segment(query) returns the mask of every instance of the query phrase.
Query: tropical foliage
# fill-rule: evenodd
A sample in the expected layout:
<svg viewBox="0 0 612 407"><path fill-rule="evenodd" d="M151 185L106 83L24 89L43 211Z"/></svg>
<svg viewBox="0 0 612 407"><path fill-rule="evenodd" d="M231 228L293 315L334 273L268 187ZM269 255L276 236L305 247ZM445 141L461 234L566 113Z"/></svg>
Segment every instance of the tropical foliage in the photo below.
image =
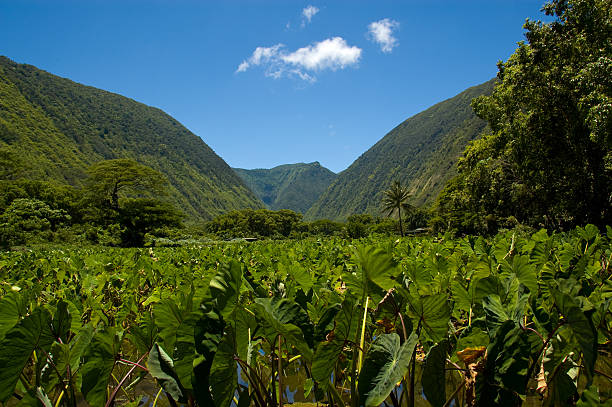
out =
<svg viewBox="0 0 612 407"><path fill-rule="evenodd" d="M517 223L554 228L568 228L590 222L603 226L612 222L612 85L612 19L609 0L557 0L544 5L544 11L553 21L549 23L528 20L525 25L527 42L521 44L507 61L499 64L498 82L492 95L476 98L472 104L477 114L489 123L489 129L467 148L459 164L459 175L447 186L438 199L440 223L452 229L473 232L492 232L498 227Z"/></svg>
<svg viewBox="0 0 612 407"><path fill-rule="evenodd" d="M610 348L612 333L612 228L604 236L591 224L567 234L540 232L528 236L510 232L487 239L481 237L388 239L346 241L339 239L244 243L168 249L88 249L0 253L0 401L22 405L75 406L83 399L92 406L138 405L140 401L203 406L278 406L296 401L317 401L337 406L421 405L518 406L525 400L544 405L599 405L612 399Z"/></svg>
<svg viewBox="0 0 612 407"><path fill-rule="evenodd" d="M78 189L65 184L42 181L35 181L22 178L0 180L0 189L2 193L0 201L0 246L9 247L17 245L58 241L69 242L79 233L82 239L94 243L128 246L143 246L146 234L168 227L180 228L183 215L170 203L165 195L167 180L161 173L127 158L100 162L90 167L85 189Z"/></svg>
<svg viewBox="0 0 612 407"><path fill-rule="evenodd" d="M410 195L408 188L403 186L396 180L391 185L389 189L383 191L383 211L386 212L387 216L391 216L396 212L399 220L400 235L404 237L404 233L402 221L402 211L408 212L413 208L408 202Z"/></svg>

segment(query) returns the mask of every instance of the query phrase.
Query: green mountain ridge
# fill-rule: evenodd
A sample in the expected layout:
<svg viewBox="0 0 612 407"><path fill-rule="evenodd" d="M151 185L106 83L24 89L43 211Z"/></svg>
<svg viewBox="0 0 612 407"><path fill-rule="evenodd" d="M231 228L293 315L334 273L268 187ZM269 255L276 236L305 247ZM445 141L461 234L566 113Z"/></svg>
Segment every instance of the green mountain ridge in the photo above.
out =
<svg viewBox="0 0 612 407"><path fill-rule="evenodd" d="M0 147L8 147L19 154L29 166L28 178L54 180L80 187L85 179L87 166L101 160L119 158L132 158L163 173L169 180L167 199L183 211L191 221L207 220L227 211L235 209L264 207L261 202L235 173L205 142L163 111L120 95L84 85L56 76L30 65L16 63L0 55Z"/></svg>
<svg viewBox="0 0 612 407"><path fill-rule="evenodd" d="M350 214L369 213L375 216L382 215L382 193L395 179L408 186L411 196L410 203L417 206L423 206L433 202L448 180L456 174L456 164L469 141L477 138L486 126L484 121L476 117L470 106L471 100L478 96L491 93L496 79L470 88L451 98L441 102L406 120L391 131L363 154L345 170L338 174L337 178L307 212L305 218L310 220L324 218L344 221Z"/></svg>
<svg viewBox="0 0 612 407"><path fill-rule="evenodd" d="M270 169L244 169L234 168L235 172L243 179L245 183L264 203L271 210L290 209L296 212L305 213L335 179L337 175L317 162L280 165Z"/></svg>

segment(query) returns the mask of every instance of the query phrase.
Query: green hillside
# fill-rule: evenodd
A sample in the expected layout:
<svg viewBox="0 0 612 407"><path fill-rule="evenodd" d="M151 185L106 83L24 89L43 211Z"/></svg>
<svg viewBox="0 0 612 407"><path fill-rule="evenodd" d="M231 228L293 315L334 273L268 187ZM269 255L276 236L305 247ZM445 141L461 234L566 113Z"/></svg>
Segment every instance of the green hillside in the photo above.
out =
<svg viewBox="0 0 612 407"><path fill-rule="evenodd" d="M189 220L206 220L229 210L264 206L223 160L199 138L161 110L147 106L125 97L58 77L29 65L18 64L5 57L0 57L0 147L8 146L19 154L28 165L28 177L35 179L52 179L78 186L82 185L87 167L97 161L118 158L132 158L165 174L170 181L168 198L187 215Z"/></svg>
<svg viewBox="0 0 612 407"><path fill-rule="evenodd" d="M269 169L257 169L249 170L235 168L236 173L243 179L248 187L265 203L268 208L273 210L288 209L298 212L305 213L335 179L337 175L317 162L307 164L303 163L282 165Z"/></svg>
<svg viewBox="0 0 612 407"><path fill-rule="evenodd" d="M307 219L327 218L332 219L344 219L351 214L362 213L381 215L382 190L388 189L393 180L398 180L403 184L408 186L412 196L411 203L420 206L431 203L445 185L446 181L456 174L456 163L468 142L478 136L485 127L485 122L475 116L470 106L471 101L474 97L492 92L494 79L485 83L468 89L456 96L440 103L406 120L390 132L361 156L348 168L339 174L337 179L311 208L306 215Z"/></svg>

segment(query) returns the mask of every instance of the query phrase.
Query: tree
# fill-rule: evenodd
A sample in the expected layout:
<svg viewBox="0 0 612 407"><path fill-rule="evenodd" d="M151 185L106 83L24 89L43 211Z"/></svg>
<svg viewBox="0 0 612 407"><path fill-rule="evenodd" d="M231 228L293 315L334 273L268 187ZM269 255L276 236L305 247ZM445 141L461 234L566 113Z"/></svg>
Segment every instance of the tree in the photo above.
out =
<svg viewBox="0 0 612 407"><path fill-rule="evenodd" d="M482 96L471 102L476 114L488 122L489 130L468 146L459 162L457 178L448 184L438 200L438 209L451 228L481 231L491 225L511 224L517 221L528 225L564 229L578 224L593 223L603 226L611 221L612 185L612 17L609 0L555 0L544 5L543 12L555 20L549 23L528 20L525 24L527 43L521 43L507 62L499 63L498 81L491 96Z"/></svg>
<svg viewBox="0 0 612 407"><path fill-rule="evenodd" d="M94 200L104 203L111 209L117 211L119 210L119 201L120 195L137 195L164 194L164 188L168 182L166 177L159 172L132 159L115 159L102 161L92 165L88 170L87 188Z"/></svg>
<svg viewBox="0 0 612 407"><path fill-rule="evenodd" d="M61 209L53 209L44 202L36 199L19 198L12 201L10 205L0 217L0 247L7 247L11 245L25 242L28 235L35 235L42 231L55 230L59 225L70 222L70 217L66 211Z"/></svg>
<svg viewBox="0 0 612 407"><path fill-rule="evenodd" d="M389 216L393 215L393 213L397 211L399 220L400 233L402 237L404 236L401 211L410 209L411 207L407 202L410 196L410 194L407 187L402 186L398 180L394 181L389 189L384 191L383 204L383 211Z"/></svg>
<svg viewBox="0 0 612 407"><path fill-rule="evenodd" d="M123 228L121 235L121 242L123 246L131 247L142 246L144 242L145 235L163 227L180 227L183 215L170 204L156 199L146 198L138 199L126 199L123 203L120 212L120 223Z"/></svg>
<svg viewBox="0 0 612 407"><path fill-rule="evenodd" d="M144 241L144 235L165 226L174 227L180 227L183 215L170 204L160 200L157 196L165 194L164 188L168 182L165 176L157 171L130 159L116 159L99 162L93 165L88 169L89 177L86 184L90 201L90 211L98 222L103 224L110 231L120 232L122 246L141 246Z"/></svg>

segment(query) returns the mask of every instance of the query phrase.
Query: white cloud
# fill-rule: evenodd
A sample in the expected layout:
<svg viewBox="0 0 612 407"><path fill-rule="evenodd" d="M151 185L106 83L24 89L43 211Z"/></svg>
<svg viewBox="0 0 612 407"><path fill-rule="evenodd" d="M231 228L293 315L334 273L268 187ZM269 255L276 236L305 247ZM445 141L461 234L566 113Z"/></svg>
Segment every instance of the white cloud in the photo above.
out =
<svg viewBox="0 0 612 407"><path fill-rule="evenodd" d="M349 46L342 37L333 37L299 49L293 52L287 52L282 44L278 44L271 47L257 47L251 56L239 65L236 72L243 72L254 66L265 66L265 75L277 79L284 76L295 77L312 83L317 79L312 73L327 70L335 71L357 64L361 56L362 50L355 46Z"/></svg>
<svg viewBox="0 0 612 407"><path fill-rule="evenodd" d="M343 69L348 66L356 64L360 58L362 50L355 46L349 46L343 38L339 37L334 37L299 49L292 53L281 56L284 62L310 70L316 70L330 69L332 70Z"/></svg>
<svg viewBox="0 0 612 407"><path fill-rule="evenodd" d="M386 53L390 53L394 47L399 46L398 40L393 35L393 31L399 28L399 22L386 18L369 24L368 28L369 38L380 46L382 51Z"/></svg>
<svg viewBox="0 0 612 407"><path fill-rule="evenodd" d="M276 59L279 53L279 50L285 45L281 44L278 44L271 47L257 47L253 53L248 59L243 61L237 68L236 72L243 72L252 66L256 66L269 63Z"/></svg>
<svg viewBox="0 0 612 407"><path fill-rule="evenodd" d="M317 14L320 10L320 9L314 6L310 5L308 6L302 10L302 16L303 18L302 27L305 26L306 22L310 23L312 19L313 16Z"/></svg>

